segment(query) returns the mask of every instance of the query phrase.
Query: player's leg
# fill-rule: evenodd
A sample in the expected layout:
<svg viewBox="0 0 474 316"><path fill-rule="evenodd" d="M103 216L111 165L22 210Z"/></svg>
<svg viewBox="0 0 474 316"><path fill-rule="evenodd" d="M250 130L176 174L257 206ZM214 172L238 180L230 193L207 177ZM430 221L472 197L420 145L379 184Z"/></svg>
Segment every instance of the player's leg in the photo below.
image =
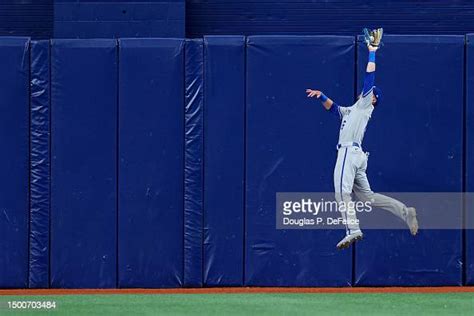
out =
<svg viewBox="0 0 474 316"><path fill-rule="evenodd" d="M409 227L412 234L415 235L418 229L418 223L416 217L416 211L414 208L408 207L403 203L391 197L377 193L374 193L371 189L366 173L367 165L367 157L365 161L357 171L354 180L353 191L357 198L362 201L371 201L371 205L374 207L383 209L388 211L406 222Z"/></svg>
<svg viewBox="0 0 474 316"><path fill-rule="evenodd" d="M356 176L354 183L353 190L357 198L362 201L371 201L372 206L386 210L403 220L405 220L407 212L407 207L401 202L393 198L378 193L374 193L371 189L365 172L359 171Z"/></svg>
<svg viewBox="0 0 474 316"><path fill-rule="evenodd" d="M347 248L355 241L362 238L362 233L360 229L351 196L354 182L354 178L357 170L357 166L354 155L351 147L339 149L336 165L334 171L334 178L335 194L336 200L339 204L339 208L342 217L346 223L346 237L338 243L337 248Z"/></svg>

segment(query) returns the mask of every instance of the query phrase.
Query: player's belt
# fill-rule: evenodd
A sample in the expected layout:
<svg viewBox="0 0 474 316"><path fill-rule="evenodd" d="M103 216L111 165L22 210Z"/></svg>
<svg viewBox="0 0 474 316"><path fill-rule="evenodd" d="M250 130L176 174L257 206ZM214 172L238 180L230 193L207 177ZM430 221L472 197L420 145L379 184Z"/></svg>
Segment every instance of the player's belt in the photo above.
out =
<svg viewBox="0 0 474 316"><path fill-rule="evenodd" d="M354 142L347 142L345 143L341 143L337 145L337 149L340 149L342 147L350 147L352 146L361 148L359 147L361 147L358 143Z"/></svg>

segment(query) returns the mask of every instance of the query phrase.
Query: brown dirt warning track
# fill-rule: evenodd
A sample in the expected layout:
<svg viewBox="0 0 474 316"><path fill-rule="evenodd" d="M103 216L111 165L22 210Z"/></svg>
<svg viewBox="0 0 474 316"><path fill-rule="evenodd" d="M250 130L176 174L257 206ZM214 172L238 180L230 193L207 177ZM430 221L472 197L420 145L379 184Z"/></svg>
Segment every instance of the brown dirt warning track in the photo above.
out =
<svg viewBox="0 0 474 316"><path fill-rule="evenodd" d="M26 295L82 295L105 294L199 294L224 294L269 293L463 293L470 292L474 293L474 287L462 287L457 287L364 287L330 288L311 288L281 287L251 287L207 288L186 288L164 289L6 289L0 290L0 295L15 295L19 296Z"/></svg>

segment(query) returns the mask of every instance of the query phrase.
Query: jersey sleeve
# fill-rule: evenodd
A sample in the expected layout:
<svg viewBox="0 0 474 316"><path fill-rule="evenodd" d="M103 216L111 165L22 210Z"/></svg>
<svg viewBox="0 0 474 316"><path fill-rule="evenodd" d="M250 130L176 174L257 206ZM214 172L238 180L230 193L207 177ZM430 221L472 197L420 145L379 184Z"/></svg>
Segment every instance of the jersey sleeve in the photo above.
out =
<svg viewBox="0 0 474 316"><path fill-rule="evenodd" d="M373 91L373 87L366 93L362 92L361 96L355 105L359 108L364 109L369 108L372 104Z"/></svg>

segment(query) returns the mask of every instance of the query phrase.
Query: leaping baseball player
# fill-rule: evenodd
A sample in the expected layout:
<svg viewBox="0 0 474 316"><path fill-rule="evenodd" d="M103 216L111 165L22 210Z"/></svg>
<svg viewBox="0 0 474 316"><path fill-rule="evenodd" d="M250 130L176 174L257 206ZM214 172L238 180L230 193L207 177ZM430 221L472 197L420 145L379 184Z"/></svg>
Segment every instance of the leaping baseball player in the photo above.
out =
<svg viewBox="0 0 474 316"><path fill-rule="evenodd" d="M351 199L352 191L360 201L371 201L371 205L389 211L406 222L412 235L416 235L418 231L418 223L415 208L409 207L397 200L387 196L375 193L371 190L366 172L368 156L362 149L361 145L368 122L374 109L379 106L382 100L382 91L374 85L376 65L375 60L377 51L381 42L383 29L379 28L370 32L364 29L365 39L369 53L368 62L362 92L355 103L351 106L347 107L340 106L318 90L306 89L307 97L316 97L321 101L325 109L339 117L341 121L337 151L337 159L334 171L334 183L336 200L340 206L341 214L346 225L346 235L337 245L338 249L348 248L353 243L363 237Z"/></svg>

